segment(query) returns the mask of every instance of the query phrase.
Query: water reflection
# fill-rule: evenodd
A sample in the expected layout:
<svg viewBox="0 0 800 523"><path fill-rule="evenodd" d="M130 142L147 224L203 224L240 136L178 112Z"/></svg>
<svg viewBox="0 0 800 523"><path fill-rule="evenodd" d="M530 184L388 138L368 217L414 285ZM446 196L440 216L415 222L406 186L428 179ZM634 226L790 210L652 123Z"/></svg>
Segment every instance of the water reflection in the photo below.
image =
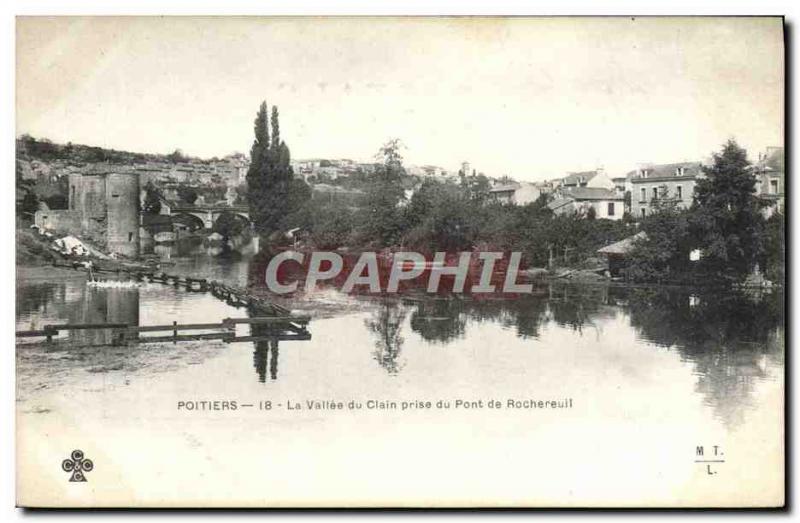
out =
<svg viewBox="0 0 800 523"><path fill-rule="evenodd" d="M258 324L251 325L251 335L264 338L253 342L254 349L253 354L253 364L260 383L266 383L267 371L271 380L276 380L278 376L279 341L278 337L280 333L275 327L267 324L258 325Z"/></svg>
<svg viewBox="0 0 800 523"><path fill-rule="evenodd" d="M396 302L387 300L383 302L365 323L366 326L373 335L374 339L374 346L373 357L381 367L391 374L397 374L402 368L398 360L404 340L401 334L407 311L405 307Z"/></svg>
<svg viewBox="0 0 800 523"><path fill-rule="evenodd" d="M770 378L769 369L784 369L783 294L751 296L741 292L721 292L680 289L636 289L602 286L566 286L552 286L544 293L516 300L422 299L381 302L365 323L374 340L373 358L389 374L396 375L404 369L400 357L404 341L404 329L408 328L430 344L442 346L470 337L470 328L479 329L482 322L493 322L515 330L518 338L538 338L541 329L550 326L567 329L582 337L588 328L595 336L602 336L602 323L623 314L641 342L675 351L681 360L692 364L696 380L695 390L714 411L716 416L728 424L739 424L758 382Z"/></svg>
<svg viewBox="0 0 800 523"><path fill-rule="evenodd" d="M733 424L741 421L742 406L748 403L756 383L766 377L768 367L784 366L783 296L780 292L770 295L748 295L742 292L730 292L726 293L654 290L635 290L630 293L625 309L630 315L631 323L644 339L677 351L683 359L693 363L698 380L696 390L704 396L706 403L714 408L719 418Z"/></svg>
<svg viewBox="0 0 800 523"><path fill-rule="evenodd" d="M537 286L532 294L513 299L481 299L460 295L445 297L378 297L366 300L364 316L355 327L338 316L329 321L326 334L366 364L359 372L423 379L410 365L426 351L437 351L445 347L467 347L476 353L490 349L481 334L490 330L495 337L489 343L510 346L512 338L526 340L526 347L536 347L557 330L563 340L575 342L588 335L607 341L616 336L627 340L629 351L666 349L693 371L693 391L725 423L736 424L753 401L758 382L782 376L784 363L783 294L764 295L691 289L633 289L624 287L561 285ZM247 315L209 296L156 286L144 289L90 288L81 279L52 282L24 281L17 282L17 330L36 330L49 323L167 323L180 316L195 322L217 321L236 315ZM233 284L246 286L263 267L270 254L234 256L211 255L201 243L171 245L168 257L176 273L221 280ZM231 348L247 347L248 374L255 370L256 382L265 385L279 381L280 345L285 339L279 329L263 324L250 326L249 334L254 339ZM71 331L63 336L80 345L101 345L113 342L113 331ZM475 357L452 350L445 356L466 369L479 364ZM310 375L320 372L314 359L304 359L301 371ZM123 361L135 357L135 350L108 351ZM521 355L508 352L502 357L526 361ZM366 341L349 345L351 337ZM610 324L618 331L605 333ZM45 365L58 365L59 361L47 361ZM361 329L360 334L346 330Z"/></svg>

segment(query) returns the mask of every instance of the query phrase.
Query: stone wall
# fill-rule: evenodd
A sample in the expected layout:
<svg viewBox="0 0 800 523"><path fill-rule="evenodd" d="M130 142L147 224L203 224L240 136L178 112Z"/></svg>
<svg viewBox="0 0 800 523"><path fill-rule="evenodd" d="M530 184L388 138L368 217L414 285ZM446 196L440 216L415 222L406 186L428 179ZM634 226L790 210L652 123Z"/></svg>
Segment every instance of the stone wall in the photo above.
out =
<svg viewBox="0 0 800 523"><path fill-rule="evenodd" d="M81 229L81 218L80 213L70 210L38 210L34 216L34 223L41 229L53 231L60 231L74 233Z"/></svg>
<svg viewBox="0 0 800 523"><path fill-rule="evenodd" d="M109 251L131 256L139 255L140 227L140 202L139 198L140 186L138 173L132 172L119 173L114 171L106 176L107 242Z"/></svg>

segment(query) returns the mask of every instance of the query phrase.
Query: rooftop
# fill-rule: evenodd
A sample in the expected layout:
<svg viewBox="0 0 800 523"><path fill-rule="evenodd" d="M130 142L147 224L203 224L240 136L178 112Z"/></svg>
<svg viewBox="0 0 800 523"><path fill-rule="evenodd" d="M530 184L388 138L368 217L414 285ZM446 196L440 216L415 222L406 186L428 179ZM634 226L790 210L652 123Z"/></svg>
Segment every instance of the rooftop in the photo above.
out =
<svg viewBox="0 0 800 523"><path fill-rule="evenodd" d="M601 254L612 254L621 255L629 253L634 247L636 242L647 238L647 234L643 231L632 236L598 249L597 252Z"/></svg>
<svg viewBox="0 0 800 523"><path fill-rule="evenodd" d="M554 211L558 209L574 202L574 199L564 198L559 198L561 199L556 199L550 202L547 206L549 209Z"/></svg>
<svg viewBox="0 0 800 523"><path fill-rule="evenodd" d="M565 198L569 198L577 200L624 200L623 196L611 190L605 188L591 187L571 187L562 191L562 196Z"/></svg>
<svg viewBox="0 0 800 523"><path fill-rule="evenodd" d="M517 183L512 184L505 184L497 185L491 188L489 192L511 192L515 191L521 187L521 185Z"/></svg>
<svg viewBox="0 0 800 523"><path fill-rule="evenodd" d="M562 180L563 185L577 185L580 183L585 183L589 181L596 176L598 173L597 169L592 171L587 171L570 173L565 177Z"/></svg>
<svg viewBox="0 0 800 523"><path fill-rule="evenodd" d="M669 178L678 177L683 178L690 177L694 177L702 174L702 162L680 162L676 163L650 165L627 173L634 181L655 178ZM684 173L679 177L677 173L680 168L684 169ZM647 169L647 174L646 178L641 175L641 171Z"/></svg>

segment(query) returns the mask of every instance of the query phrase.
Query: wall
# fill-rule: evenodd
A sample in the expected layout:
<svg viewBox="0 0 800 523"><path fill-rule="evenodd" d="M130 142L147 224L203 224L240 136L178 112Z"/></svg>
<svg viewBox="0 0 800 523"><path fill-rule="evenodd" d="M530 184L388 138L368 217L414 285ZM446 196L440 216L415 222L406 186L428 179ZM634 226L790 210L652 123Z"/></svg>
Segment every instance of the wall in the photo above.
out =
<svg viewBox="0 0 800 523"><path fill-rule="evenodd" d="M103 246L105 241L106 225L106 193L105 174L99 173L75 173L69 175L69 208L80 215L80 227L75 231Z"/></svg>
<svg viewBox="0 0 800 523"><path fill-rule="evenodd" d="M601 171L599 172L586 183L586 187L599 188L605 188L611 190L615 190L615 184L608 175Z"/></svg>
<svg viewBox="0 0 800 523"><path fill-rule="evenodd" d="M139 186L139 176L136 172L118 173L106 174L107 238L108 251L134 257L139 255L140 224Z"/></svg>
<svg viewBox="0 0 800 523"><path fill-rule="evenodd" d="M662 187L667 186L669 198L677 198L677 187L682 186L682 197L679 203L680 208L688 208L692 203L695 185L695 177L675 177L666 179L662 178L644 179L638 179L634 181L631 196L631 200L632 214L634 218L641 218L642 214L641 209L646 209L647 214L652 213L651 204L653 197L653 188L657 188L660 198L662 194ZM641 192L642 187L646 190L646 198L642 201Z"/></svg>
<svg viewBox="0 0 800 523"><path fill-rule="evenodd" d="M41 228L53 231L57 230L66 232L75 233L81 229L81 216L79 212L68 210L40 210L35 213L34 218L34 224Z"/></svg>
<svg viewBox="0 0 800 523"><path fill-rule="evenodd" d="M622 219L624 212L624 202L621 200L602 200L580 201L576 205L584 216L590 207L595 209L595 219L603 219L618 220ZM608 207L610 203L614 203L614 215L609 214L609 210Z"/></svg>
<svg viewBox="0 0 800 523"><path fill-rule="evenodd" d="M538 199L542 192L536 187L530 184L522 184L520 188L515 191L513 195L513 202L518 205L523 205L534 202Z"/></svg>

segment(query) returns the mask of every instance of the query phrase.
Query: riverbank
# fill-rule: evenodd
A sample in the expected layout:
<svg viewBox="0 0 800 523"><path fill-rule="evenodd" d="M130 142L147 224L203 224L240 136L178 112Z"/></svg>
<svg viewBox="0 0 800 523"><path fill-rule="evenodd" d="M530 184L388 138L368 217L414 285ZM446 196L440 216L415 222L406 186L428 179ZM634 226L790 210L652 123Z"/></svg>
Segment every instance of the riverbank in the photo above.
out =
<svg viewBox="0 0 800 523"><path fill-rule="evenodd" d="M27 266L18 264L16 267L16 280L48 280L52 281L56 280L75 279L87 279L87 273L84 271L80 271L64 267L44 266Z"/></svg>

